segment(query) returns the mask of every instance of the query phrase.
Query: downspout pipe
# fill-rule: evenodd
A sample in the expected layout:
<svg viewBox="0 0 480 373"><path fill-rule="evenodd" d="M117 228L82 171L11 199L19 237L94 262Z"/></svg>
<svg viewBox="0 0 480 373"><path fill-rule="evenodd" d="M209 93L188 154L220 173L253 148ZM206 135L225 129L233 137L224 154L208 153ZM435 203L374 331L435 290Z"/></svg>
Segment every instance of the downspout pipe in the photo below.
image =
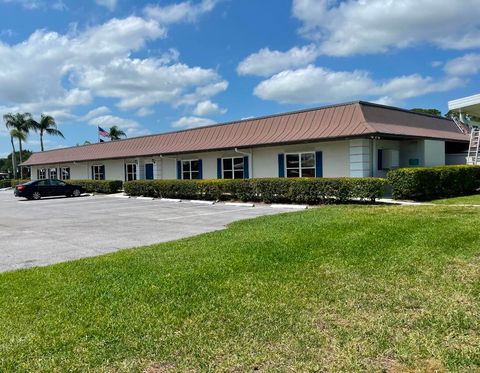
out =
<svg viewBox="0 0 480 373"><path fill-rule="evenodd" d="M254 174L253 165L253 152L247 152L241 151L237 148L234 148L234 150L236 153L244 155L249 156L249 167L251 171L251 177L252 179Z"/></svg>

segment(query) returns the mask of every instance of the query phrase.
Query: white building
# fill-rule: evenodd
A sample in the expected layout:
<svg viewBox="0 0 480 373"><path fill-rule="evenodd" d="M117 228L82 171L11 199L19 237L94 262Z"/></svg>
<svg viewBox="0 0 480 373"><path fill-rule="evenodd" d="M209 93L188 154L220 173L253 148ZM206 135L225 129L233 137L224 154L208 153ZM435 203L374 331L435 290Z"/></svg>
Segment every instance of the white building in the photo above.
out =
<svg viewBox="0 0 480 373"><path fill-rule="evenodd" d="M413 112L406 110L360 101L215 125L199 128L35 153L23 165L31 167L32 178L135 180L140 179L214 179L281 177L383 177L389 169L400 167L432 166L466 162L450 155L465 151L468 146L469 136L452 120Z"/></svg>
<svg viewBox="0 0 480 373"><path fill-rule="evenodd" d="M478 121L480 117L480 94L471 96L451 101L448 103L449 109L459 113L459 118L458 120L461 124L466 126L470 132L470 141L468 151L462 156L465 156L467 163L473 165L480 165L480 122ZM476 120L472 120L473 117Z"/></svg>

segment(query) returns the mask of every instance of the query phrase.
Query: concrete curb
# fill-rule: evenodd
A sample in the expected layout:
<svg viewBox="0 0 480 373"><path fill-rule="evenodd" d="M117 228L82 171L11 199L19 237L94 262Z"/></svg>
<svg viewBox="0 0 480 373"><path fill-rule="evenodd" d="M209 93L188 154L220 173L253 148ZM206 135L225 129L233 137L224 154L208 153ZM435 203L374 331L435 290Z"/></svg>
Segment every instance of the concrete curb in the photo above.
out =
<svg viewBox="0 0 480 373"><path fill-rule="evenodd" d="M234 202L226 202L225 205L228 206L248 207L255 207L255 204L253 203Z"/></svg>
<svg viewBox="0 0 480 373"><path fill-rule="evenodd" d="M217 202L213 201L199 200L191 200L189 202L191 203L198 204L213 205Z"/></svg>
<svg viewBox="0 0 480 373"><path fill-rule="evenodd" d="M171 202L182 202L182 200L180 199L163 198L162 198L161 197L160 201Z"/></svg>
<svg viewBox="0 0 480 373"><path fill-rule="evenodd" d="M104 195L107 197L114 198L122 198L127 199L131 198L130 196L125 194L125 193L121 192L123 193L108 194Z"/></svg>
<svg viewBox="0 0 480 373"><path fill-rule="evenodd" d="M286 209L296 209L301 210L308 209L308 206L306 205L298 205L280 204L273 204L269 207L275 208Z"/></svg>

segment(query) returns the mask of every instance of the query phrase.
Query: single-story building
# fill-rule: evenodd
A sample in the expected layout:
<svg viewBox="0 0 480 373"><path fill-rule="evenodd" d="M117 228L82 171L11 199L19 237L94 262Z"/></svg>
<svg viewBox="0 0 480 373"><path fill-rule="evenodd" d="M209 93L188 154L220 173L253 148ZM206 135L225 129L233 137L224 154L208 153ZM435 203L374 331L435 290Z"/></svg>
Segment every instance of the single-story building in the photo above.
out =
<svg viewBox="0 0 480 373"><path fill-rule="evenodd" d="M469 136L452 120L409 111L399 108L359 101L348 103L231 122L198 128L34 153L23 165L31 167L32 178L135 180L143 179L225 179L279 177L383 177L389 169L400 167L430 166L465 163L465 159L449 156L463 152L468 148Z"/></svg>

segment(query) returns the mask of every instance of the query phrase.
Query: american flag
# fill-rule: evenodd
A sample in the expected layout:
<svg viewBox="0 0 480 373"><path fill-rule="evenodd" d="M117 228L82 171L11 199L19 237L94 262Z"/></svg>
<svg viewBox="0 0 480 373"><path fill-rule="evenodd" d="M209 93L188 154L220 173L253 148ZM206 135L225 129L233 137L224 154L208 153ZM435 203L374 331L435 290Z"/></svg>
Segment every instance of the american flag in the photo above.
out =
<svg viewBox="0 0 480 373"><path fill-rule="evenodd" d="M100 136L105 137L110 137L110 134L102 128L98 126L98 132Z"/></svg>

